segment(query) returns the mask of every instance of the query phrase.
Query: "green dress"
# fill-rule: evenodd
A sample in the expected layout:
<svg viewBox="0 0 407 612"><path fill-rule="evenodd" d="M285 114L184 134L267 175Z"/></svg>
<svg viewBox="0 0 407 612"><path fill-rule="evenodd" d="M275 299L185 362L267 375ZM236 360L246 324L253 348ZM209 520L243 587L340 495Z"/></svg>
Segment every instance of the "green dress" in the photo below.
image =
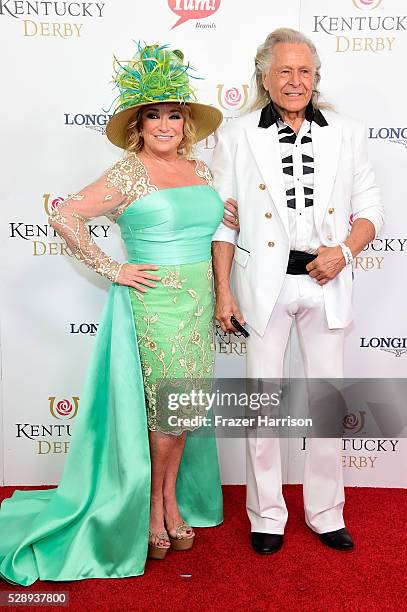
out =
<svg viewBox="0 0 407 612"><path fill-rule="evenodd" d="M212 334L213 297L210 267L211 238L223 215L223 203L210 185L196 185L150 192L129 204L117 219L130 263L150 263L158 265L162 279L157 288L148 290L143 296L123 285L112 283L96 338L71 444L59 486L49 490L15 491L11 498L4 500L0 510L0 576L8 582L28 586L38 579L56 581L136 576L144 573L148 544L150 481L150 465L148 429L162 429L156 418L154 403L156 379L166 377L212 376L213 354L210 345ZM214 526L222 522L222 499L215 439L198 430L188 433L177 482L177 497L182 517L194 527Z"/></svg>
<svg viewBox="0 0 407 612"><path fill-rule="evenodd" d="M213 342L213 288L210 243L213 233L223 214L223 205L215 191L207 185L157 191L137 202L137 206L131 206L117 220L124 240L129 246L129 258L132 263L143 263L160 264L158 270L151 272L161 277L161 282L145 293L130 288L130 297L137 330L148 414L148 429L166 433L179 434L182 430L168 424L168 413L157 411L157 385L164 379L207 379L213 376L214 351Z"/></svg>

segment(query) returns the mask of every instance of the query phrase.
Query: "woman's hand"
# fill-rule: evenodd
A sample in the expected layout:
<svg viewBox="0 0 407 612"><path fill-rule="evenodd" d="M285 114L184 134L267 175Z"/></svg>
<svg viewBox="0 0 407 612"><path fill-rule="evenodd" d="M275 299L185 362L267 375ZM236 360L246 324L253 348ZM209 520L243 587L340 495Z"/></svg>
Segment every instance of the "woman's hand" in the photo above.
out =
<svg viewBox="0 0 407 612"><path fill-rule="evenodd" d="M225 211L224 209L223 223L228 227L237 231L240 230L238 214L238 205L236 201L232 198L228 198L224 204Z"/></svg>
<svg viewBox="0 0 407 612"><path fill-rule="evenodd" d="M147 264L124 264L121 269L115 283L132 287L143 293L147 291L143 285L148 287L155 288L157 283L151 281L160 281L161 278L146 271L150 270L157 270L158 266Z"/></svg>

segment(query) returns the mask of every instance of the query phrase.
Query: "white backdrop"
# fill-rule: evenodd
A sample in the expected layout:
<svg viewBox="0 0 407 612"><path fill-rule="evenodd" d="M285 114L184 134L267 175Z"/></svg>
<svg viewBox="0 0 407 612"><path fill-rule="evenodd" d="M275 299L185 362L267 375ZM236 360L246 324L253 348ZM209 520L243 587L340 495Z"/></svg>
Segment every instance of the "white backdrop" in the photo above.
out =
<svg viewBox="0 0 407 612"><path fill-rule="evenodd" d="M402 77L407 49L405 0L286 0L272 3L268 0L169 0L85 2L32 2L10 0L0 3L0 21L3 64L2 111L0 117L3 147L1 260L2 264L1 343L2 368L0 482L12 485L57 484L80 403L81 389L108 283L62 252L61 241L47 224L47 211L59 201L99 176L121 153L102 135L113 95L111 82L113 54L125 61L134 53L134 40L168 43L180 48L205 79L196 83L201 101L221 107L228 122L245 109L256 48L273 28L285 26L303 30L314 39L322 59L322 92L338 111L364 121L368 129L370 151L387 210L386 226L381 236L355 260L355 319L346 336L346 374L350 377L403 377L407 374L406 293L403 281L407 249L406 213L407 127L404 109L407 90ZM344 442L343 460L346 484L407 487L407 441L356 439ZM242 440L221 440L219 449L224 483L244 483L244 446ZM243 376L245 345L233 337L216 343L218 375ZM124 259L117 228L104 218L94 220L92 230L102 248L119 259ZM286 482L300 482L303 456L301 439L283 443ZM285 365L292 376L302 372L294 333ZM210 162L212 138L201 147L201 154ZM355 416L360 428L361 411L355 405Z"/></svg>

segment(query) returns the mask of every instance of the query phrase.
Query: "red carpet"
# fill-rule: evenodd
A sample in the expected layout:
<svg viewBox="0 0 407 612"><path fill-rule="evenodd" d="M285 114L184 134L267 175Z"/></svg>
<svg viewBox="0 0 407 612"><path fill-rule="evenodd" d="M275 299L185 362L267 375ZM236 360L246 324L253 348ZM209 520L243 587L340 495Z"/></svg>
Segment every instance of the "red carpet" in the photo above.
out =
<svg viewBox="0 0 407 612"><path fill-rule="evenodd" d="M185 552L170 552L164 561L148 561L145 576L135 578L79 581L62 583L38 582L29 588L11 586L0 580L0 590L29 591L68 591L70 595L69 610L113 610L158 612L162 610L181 611L243 610L254 612L286 610L290 611L331 612L337 611L380 612L401 610L407 608L407 491L398 489L347 488L346 522L355 539L356 549L348 553L341 553L325 548L303 522L301 486L286 485L285 496L290 513L284 548L276 555L261 557L252 552L249 542L248 525L244 507L245 497L244 488L240 486L224 486L225 506L225 523L218 528L197 530L197 538L193 550ZM10 496L14 489L7 487L0 489L0 499ZM16 607L7 610L22 610ZM29 607L34 610L43 608Z"/></svg>

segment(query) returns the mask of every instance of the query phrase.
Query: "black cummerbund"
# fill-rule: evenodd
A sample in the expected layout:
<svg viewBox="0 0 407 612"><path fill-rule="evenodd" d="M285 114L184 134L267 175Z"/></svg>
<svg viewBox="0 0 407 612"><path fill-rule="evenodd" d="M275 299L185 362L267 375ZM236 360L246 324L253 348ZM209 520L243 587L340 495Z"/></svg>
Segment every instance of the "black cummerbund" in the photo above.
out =
<svg viewBox="0 0 407 612"><path fill-rule="evenodd" d="M295 275L304 274L308 274L306 269L306 265L315 259L318 255L305 252L297 251L290 251L288 263L287 268L287 274Z"/></svg>

